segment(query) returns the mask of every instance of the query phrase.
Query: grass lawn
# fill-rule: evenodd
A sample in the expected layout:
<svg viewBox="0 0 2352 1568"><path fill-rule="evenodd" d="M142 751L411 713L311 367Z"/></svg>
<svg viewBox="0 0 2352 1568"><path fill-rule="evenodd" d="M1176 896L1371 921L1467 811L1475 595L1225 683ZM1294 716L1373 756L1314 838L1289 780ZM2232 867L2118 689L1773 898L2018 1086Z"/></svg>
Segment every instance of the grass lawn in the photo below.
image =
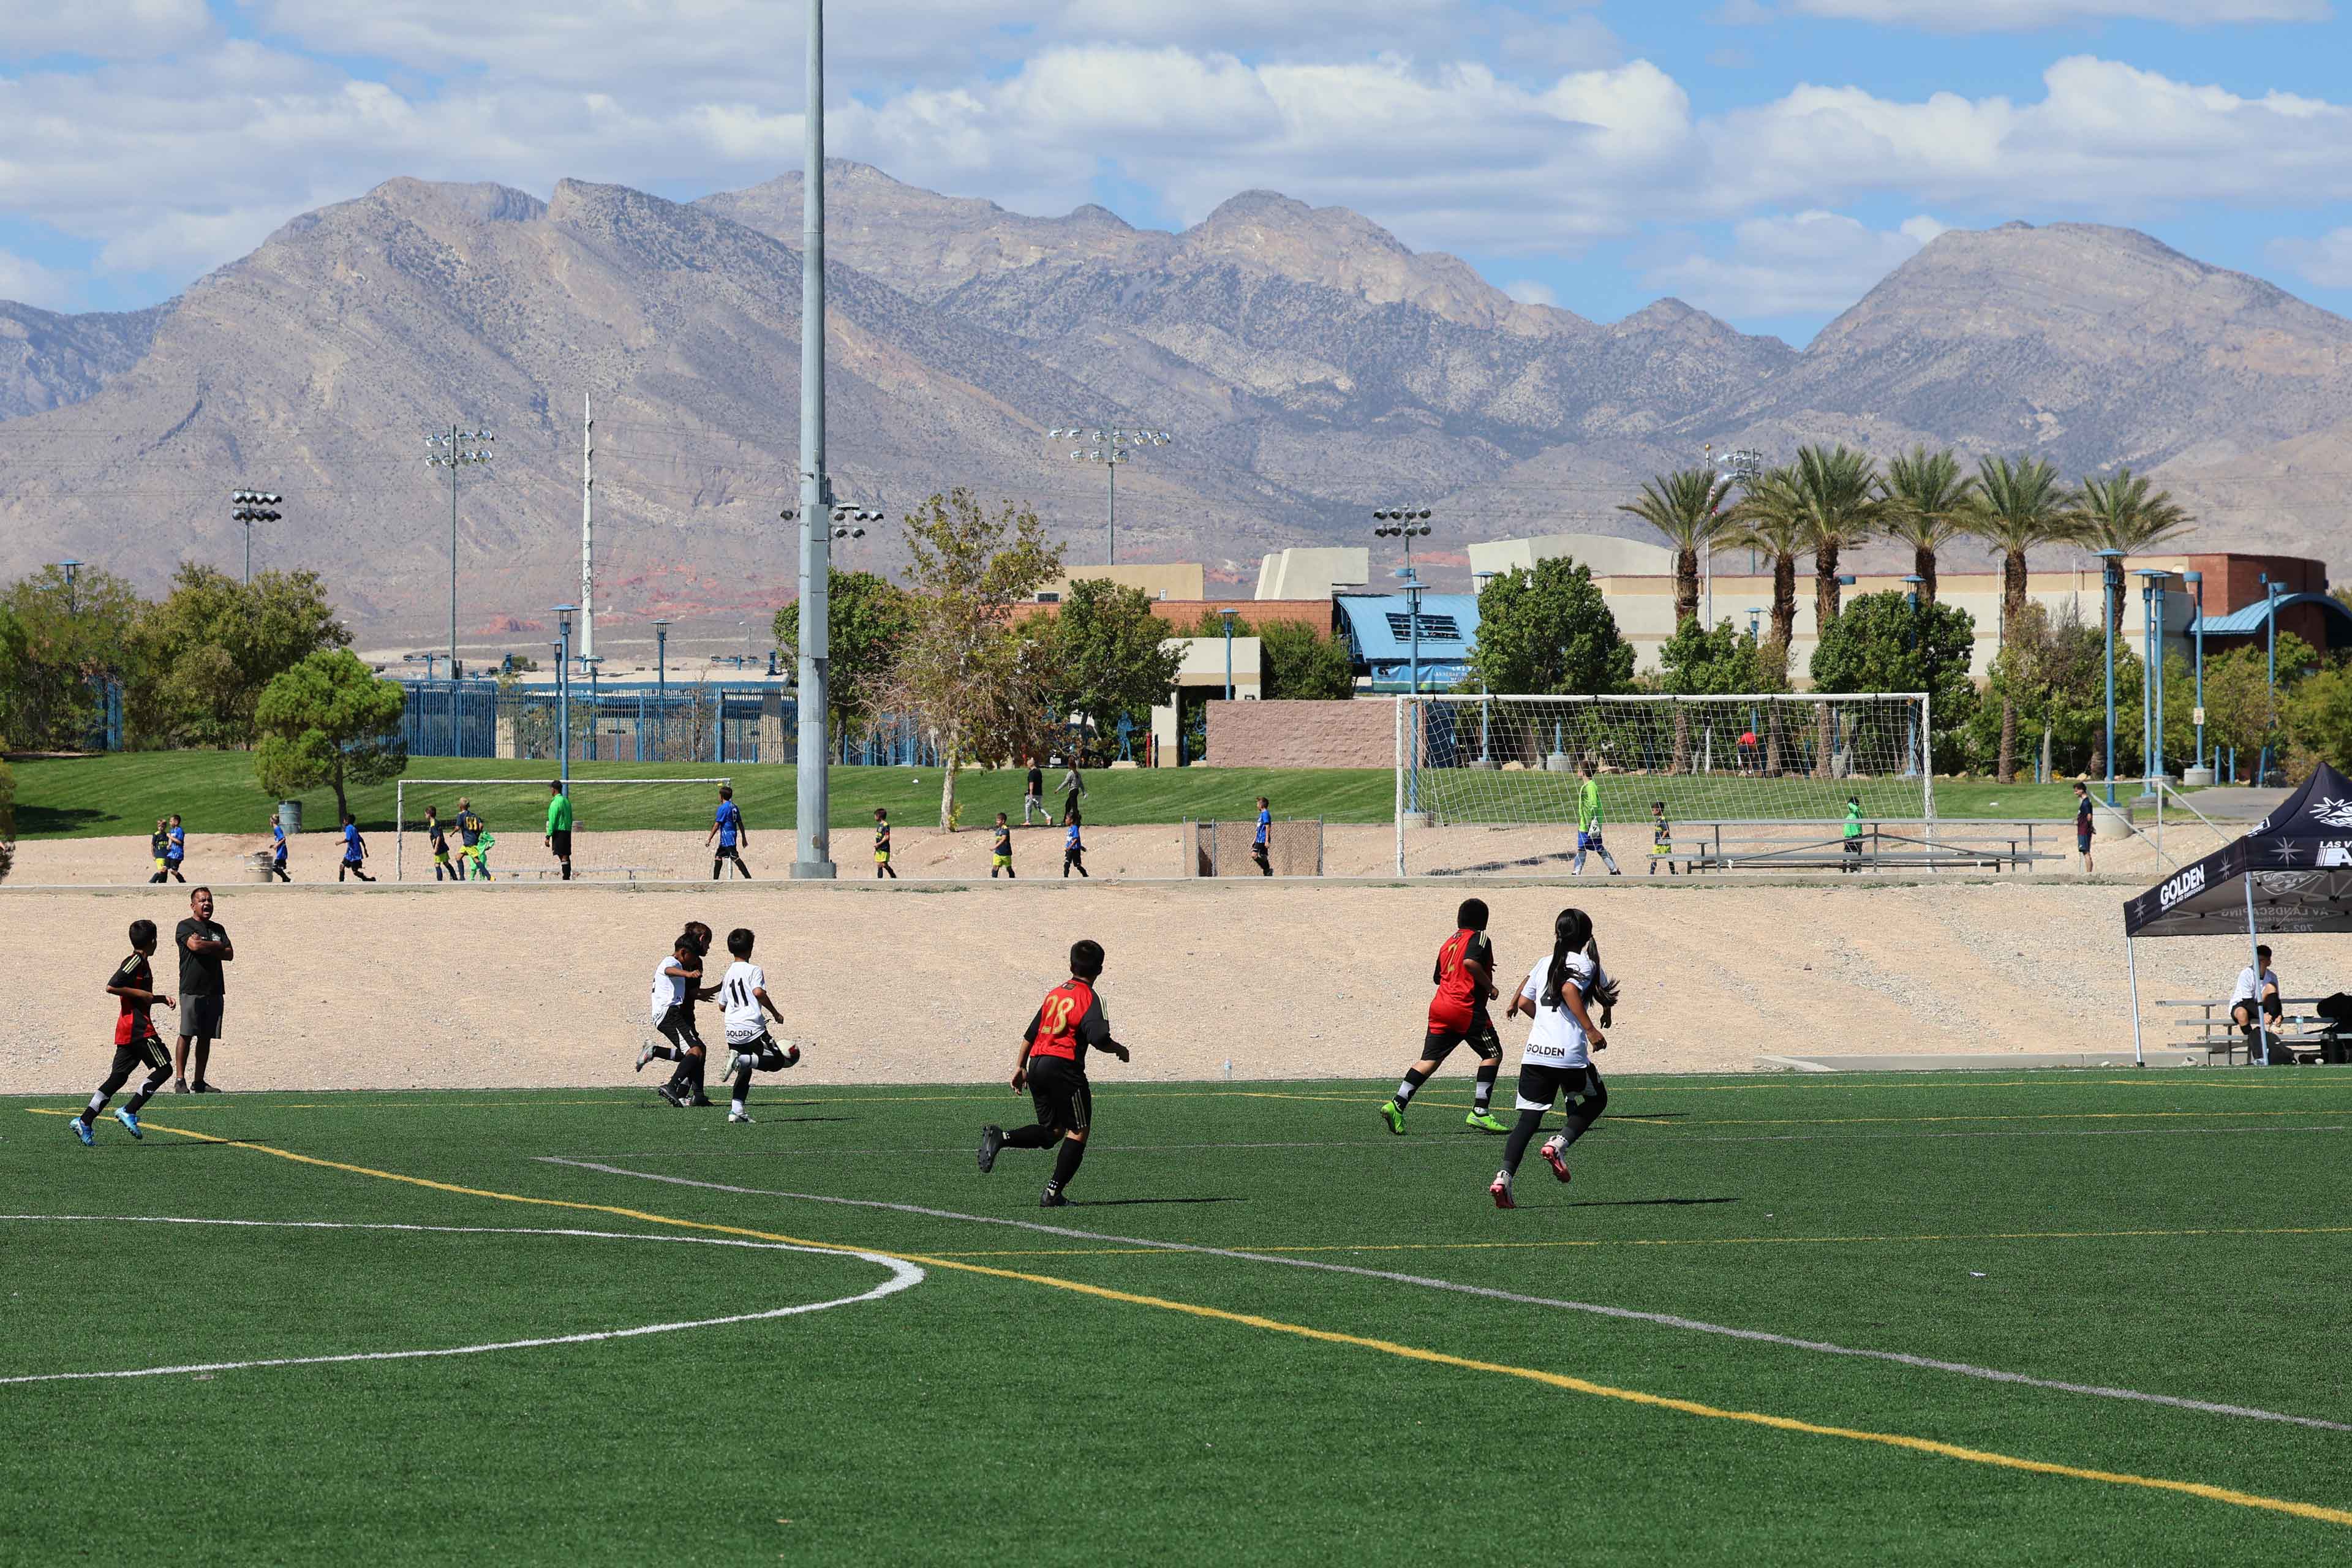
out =
<svg viewBox="0 0 2352 1568"><path fill-rule="evenodd" d="M178 811L193 832L261 831L272 805L255 784L248 752L143 752L16 763L17 833L23 838L146 834L157 817ZM1394 777L1385 769L1264 770L1201 768L1089 771L1084 808L1088 821L1102 826L1253 816L1256 795L1268 795L1278 817L1322 818L1330 823L1382 823L1392 820ZM870 821L875 807L885 806L904 825L936 822L941 779L938 769L840 767L833 769L832 826L842 828ZM753 830L789 828L796 818L796 769L790 766L579 763L580 779L730 776ZM1938 816L2060 818L2072 816L2070 786L1937 780ZM959 786L967 826L985 823L999 808L1020 813L1021 774L1002 772L964 773ZM412 759L408 776L539 781L551 775L548 763L420 757ZM1604 780L1605 803L1612 821L1634 824L1646 817L1651 784L1631 777ZM352 791L352 809L365 829L383 830L394 825L394 787L387 784ZM583 827L671 826L673 817L638 822L603 807L592 818L583 795ZM332 795L312 790L303 797L306 827L331 826ZM1485 775L1539 787L1551 783L1541 775Z"/></svg>
<svg viewBox="0 0 2352 1568"><path fill-rule="evenodd" d="M1372 1115L1387 1083L1133 1084L1100 1062L1091 1153L1060 1211L1035 1206L1050 1155L1009 1150L983 1178L971 1158L980 1122L1023 1119L1001 1088L821 1089L763 1079L749 1128L659 1104L646 1089L163 1097L142 1142L105 1118L86 1152L51 1100L0 1100L2 1217L0 1556L15 1562L1060 1563L2342 1563L2352 1547L2352 1433L2264 1416L2352 1424L2352 1363L2336 1347L2352 1231L2327 1184L2248 1183L2248 1170L2341 1170L2352 1079L2344 1070L1622 1079L1564 1189L1531 1152L1513 1213L1485 1195L1503 1142L1463 1126L1468 1074L1448 1070L1392 1139Z"/></svg>

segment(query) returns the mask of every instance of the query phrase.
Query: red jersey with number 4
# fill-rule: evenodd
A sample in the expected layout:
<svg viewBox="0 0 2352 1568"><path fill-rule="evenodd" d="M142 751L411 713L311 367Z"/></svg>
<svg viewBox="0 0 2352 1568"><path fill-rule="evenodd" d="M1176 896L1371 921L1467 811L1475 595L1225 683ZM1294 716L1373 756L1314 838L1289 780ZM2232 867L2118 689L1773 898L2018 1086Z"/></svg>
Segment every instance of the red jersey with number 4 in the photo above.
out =
<svg viewBox="0 0 2352 1568"><path fill-rule="evenodd" d="M1082 1067L1087 1047L1101 1046L1109 1039L1106 1016L1092 985L1075 977L1049 992L1030 1023L1027 1033L1032 1057L1054 1057Z"/></svg>
<svg viewBox="0 0 2352 1568"><path fill-rule="evenodd" d="M1465 929L1457 931L1440 947L1432 978L1438 990L1429 1007L1429 1025L1432 1032L1465 1031L1486 1005L1487 989L1495 968L1491 942L1483 932ZM1475 977L1467 966L1474 963L1482 967Z"/></svg>

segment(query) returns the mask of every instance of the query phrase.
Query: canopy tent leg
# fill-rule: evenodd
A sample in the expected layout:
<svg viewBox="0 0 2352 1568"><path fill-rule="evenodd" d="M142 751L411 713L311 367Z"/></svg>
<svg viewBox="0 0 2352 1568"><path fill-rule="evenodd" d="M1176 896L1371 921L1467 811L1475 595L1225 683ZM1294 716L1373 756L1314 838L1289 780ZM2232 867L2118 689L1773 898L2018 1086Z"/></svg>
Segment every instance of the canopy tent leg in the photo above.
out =
<svg viewBox="0 0 2352 1568"><path fill-rule="evenodd" d="M2136 1067L2145 1067L2140 1011L2137 989L2136 944L2127 935L2126 940L2127 967L2130 978Z"/></svg>
<svg viewBox="0 0 2352 1568"><path fill-rule="evenodd" d="M2260 1062L2264 1068L2270 1066L2270 1037L2267 1026L2267 1015L2262 1005L2262 985L2263 969L2259 955L2259 944L2253 900L2253 879L2251 869L2241 878L2245 889L2247 917L2249 925L2250 956L2255 979L2255 989L2252 1003L2253 1016L2257 1023L2260 1044Z"/></svg>

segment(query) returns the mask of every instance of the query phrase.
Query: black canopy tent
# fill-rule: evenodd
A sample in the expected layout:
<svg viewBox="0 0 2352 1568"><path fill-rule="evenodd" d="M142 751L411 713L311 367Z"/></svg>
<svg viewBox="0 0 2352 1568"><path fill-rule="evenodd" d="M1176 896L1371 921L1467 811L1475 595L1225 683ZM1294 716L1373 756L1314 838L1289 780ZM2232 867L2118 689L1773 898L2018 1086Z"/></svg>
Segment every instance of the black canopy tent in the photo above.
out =
<svg viewBox="0 0 2352 1568"><path fill-rule="evenodd" d="M2144 937L2247 935L2251 951L2263 932L2293 934L2352 932L2352 780L2323 763L2310 778L2244 837L2191 864L2126 903L2125 913L2127 960L2132 978L2136 1058L2141 1059L2134 942ZM2262 1026L2263 1059L2268 1061L2269 1038L2266 1024Z"/></svg>

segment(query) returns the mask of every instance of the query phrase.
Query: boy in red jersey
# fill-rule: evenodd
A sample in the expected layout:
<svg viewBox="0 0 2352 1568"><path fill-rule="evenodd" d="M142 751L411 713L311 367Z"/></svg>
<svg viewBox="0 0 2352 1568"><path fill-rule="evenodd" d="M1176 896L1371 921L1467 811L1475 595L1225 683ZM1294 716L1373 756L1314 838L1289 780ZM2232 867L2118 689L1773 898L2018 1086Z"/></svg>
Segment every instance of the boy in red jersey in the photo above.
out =
<svg viewBox="0 0 2352 1568"><path fill-rule="evenodd" d="M1091 1122L1091 1094L1084 1066L1087 1048L1100 1049L1127 1063L1130 1052L1110 1037L1107 1016L1093 985L1104 968L1105 953L1099 942L1081 939L1070 951L1071 979L1049 992L1024 1031L1010 1082L1015 1094L1027 1089L1036 1108L1037 1122L1008 1132L992 1123L983 1128L978 1150L979 1170L988 1173L1003 1148L1058 1148L1055 1170L1041 1196L1040 1207L1066 1205L1065 1189L1079 1167Z"/></svg>
<svg viewBox="0 0 2352 1568"><path fill-rule="evenodd" d="M150 1074L127 1103L116 1110L116 1119L134 1139L143 1136L136 1112L170 1079L173 1058L156 1032L149 1015L153 1005L173 1007L172 996L154 991L150 961L157 947L157 930L152 921L142 920L131 922L128 933L133 951L115 970L106 990L120 1000L120 1011L114 1036L114 1058L110 1073L70 1124L76 1136L85 1147L94 1144L92 1122L137 1067L144 1064Z"/></svg>
<svg viewBox="0 0 2352 1568"><path fill-rule="evenodd" d="M1423 1056L1405 1074L1392 1098L1379 1109L1391 1134L1402 1134L1405 1110L1419 1089L1459 1044L1469 1040L1480 1056L1473 1109L1465 1119L1466 1125L1497 1134L1509 1130L1490 1112L1491 1100L1504 1050L1486 1005L1498 994L1493 982L1495 960L1491 943L1485 934L1489 911L1482 900L1465 900L1457 910L1457 929L1440 949L1432 978L1438 990L1429 1007L1426 1036Z"/></svg>

